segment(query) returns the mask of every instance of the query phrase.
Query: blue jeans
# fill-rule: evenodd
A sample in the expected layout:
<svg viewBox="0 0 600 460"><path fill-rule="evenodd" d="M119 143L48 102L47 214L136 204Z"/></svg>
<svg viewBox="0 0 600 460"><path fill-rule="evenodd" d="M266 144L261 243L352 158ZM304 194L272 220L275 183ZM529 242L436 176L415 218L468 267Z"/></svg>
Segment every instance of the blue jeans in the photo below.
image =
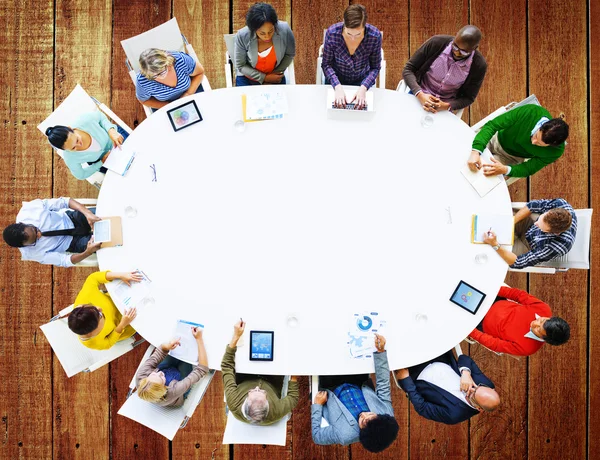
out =
<svg viewBox="0 0 600 460"><path fill-rule="evenodd" d="M261 83L257 81L252 80L244 76L236 76L236 86L240 87L243 86L248 86L261 85ZM284 75L279 83L274 83L277 84L286 84L286 80ZM270 83L266 83L264 84L268 84Z"/></svg>
<svg viewBox="0 0 600 460"><path fill-rule="evenodd" d="M204 92L202 84L201 83L195 92L195 94L197 94L203 92ZM151 108L152 113L156 112L156 111L160 109ZM173 101L168 101L171 102Z"/></svg>
<svg viewBox="0 0 600 460"><path fill-rule="evenodd" d="M175 368L179 371L181 380L182 380L186 377L192 372L193 368L191 364L184 362L170 355L168 355L158 364L157 369L162 370L168 368ZM191 390L191 387L184 395L185 399Z"/></svg>

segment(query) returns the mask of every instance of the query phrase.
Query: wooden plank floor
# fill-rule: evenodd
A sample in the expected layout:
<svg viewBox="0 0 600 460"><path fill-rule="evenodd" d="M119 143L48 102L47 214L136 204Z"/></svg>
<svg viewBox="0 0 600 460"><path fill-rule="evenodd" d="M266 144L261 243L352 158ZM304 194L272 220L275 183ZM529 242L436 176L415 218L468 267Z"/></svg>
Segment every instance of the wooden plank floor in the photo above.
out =
<svg viewBox="0 0 600 460"><path fill-rule="evenodd" d="M220 374L215 378L193 418L171 443L149 430L116 414L126 397L128 383L144 350L138 349L97 372L67 379L38 326L72 301L90 269L58 269L20 261L19 253L3 244L0 248L0 325L2 332L0 377L5 389L0 404L3 431L0 458L73 459L183 459L360 459L374 457L359 446L315 446L310 435L310 409L307 378L300 378L301 400L288 426L288 442L285 447L225 446L220 444L225 421ZM0 166L0 228L12 223L23 200L52 196L95 197L98 192L86 182L73 180L63 163L52 152L36 127L79 82L94 96L110 105L132 128L145 118L126 70L120 41L175 17L201 59L213 88L225 86L223 35L241 28L250 0L4 0L0 13L0 95L2 151ZM562 196L576 207L595 207L594 228L600 223L600 165L591 152L600 150L600 110L595 102L600 98L600 3L596 0L447 0L364 0L371 22L384 31L388 89L396 88L405 61L428 36L437 33L452 34L469 21L483 29L481 49L490 67L479 97L463 118L473 124L500 106L534 92L552 114L565 112L572 131L564 157L529 180L523 180L510 187L513 201ZM506 281L549 302L554 312L570 321L573 339L561 348L546 346L532 358L518 360L496 356L478 347L463 345L498 386L503 403L497 413L480 415L459 426L447 427L419 418L400 391L393 389L394 406L401 429L397 442L378 457L392 459L465 458L509 458L564 459L600 458L600 365L600 312L594 302L600 295L600 242L592 240L592 270L553 275L510 275ZM324 28L340 19L350 0L274 0L280 18L291 23L297 40L296 73L297 83L314 83L317 52Z"/></svg>

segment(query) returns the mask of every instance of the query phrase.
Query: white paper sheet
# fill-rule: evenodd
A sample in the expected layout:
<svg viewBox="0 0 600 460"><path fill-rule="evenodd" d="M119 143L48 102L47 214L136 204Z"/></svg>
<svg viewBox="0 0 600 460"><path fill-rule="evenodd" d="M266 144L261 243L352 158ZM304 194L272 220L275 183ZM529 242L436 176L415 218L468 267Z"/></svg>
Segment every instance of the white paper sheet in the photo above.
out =
<svg viewBox="0 0 600 460"><path fill-rule="evenodd" d="M287 98L285 92L277 90L272 90L254 94L250 94L246 95L246 120L262 120L282 118L284 114L288 113L288 109Z"/></svg>
<svg viewBox="0 0 600 460"><path fill-rule="evenodd" d="M176 358L189 363L198 363L198 345L192 333L192 327L199 327L203 329L205 325L179 319L178 323L172 336L180 338L180 346L169 352L170 355Z"/></svg>
<svg viewBox="0 0 600 460"><path fill-rule="evenodd" d="M137 153L127 149L125 145L118 147L118 146L112 149L110 154L107 159L104 163L103 166L112 171L122 176L124 176L130 167L134 160Z"/></svg>
<svg viewBox="0 0 600 460"><path fill-rule="evenodd" d="M350 323L348 335L348 343L350 355L356 359L370 359L376 350L374 342L374 333L382 334L382 330L385 326L385 321L380 317L378 312L364 312L354 314Z"/></svg>
<svg viewBox="0 0 600 460"><path fill-rule="evenodd" d="M514 225L514 219L512 215L473 215L472 242L475 243L483 243L484 234L490 230L496 234L498 243L504 245L513 245Z"/></svg>
<svg viewBox="0 0 600 460"><path fill-rule="evenodd" d="M143 270L136 269L137 272L142 275L143 278L141 282L134 282L129 286L124 282L120 280L111 281L114 288L111 295L114 296L119 303L125 305L125 308L138 307L144 304L143 300L151 298L151 281Z"/></svg>

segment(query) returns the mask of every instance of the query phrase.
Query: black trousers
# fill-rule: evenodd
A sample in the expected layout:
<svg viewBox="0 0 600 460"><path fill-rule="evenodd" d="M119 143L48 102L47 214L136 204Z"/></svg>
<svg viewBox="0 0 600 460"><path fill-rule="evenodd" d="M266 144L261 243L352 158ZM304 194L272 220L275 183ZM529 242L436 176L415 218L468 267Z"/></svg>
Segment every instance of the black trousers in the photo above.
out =
<svg viewBox="0 0 600 460"><path fill-rule="evenodd" d="M66 212L67 215L73 223L76 228L83 228L87 230L89 234L85 235L75 235L72 237L73 239L67 251L67 252L72 253L81 253L85 251L88 243L92 235L92 230L85 216L80 212L71 210Z"/></svg>

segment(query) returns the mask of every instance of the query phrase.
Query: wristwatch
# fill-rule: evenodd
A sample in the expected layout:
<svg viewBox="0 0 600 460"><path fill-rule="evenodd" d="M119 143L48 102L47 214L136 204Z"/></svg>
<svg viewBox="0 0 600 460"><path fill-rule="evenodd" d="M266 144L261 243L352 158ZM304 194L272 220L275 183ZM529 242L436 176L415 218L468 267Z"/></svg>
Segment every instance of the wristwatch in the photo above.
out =
<svg viewBox="0 0 600 460"><path fill-rule="evenodd" d="M498 251L500 249L501 245L498 244L491 247L496 251Z"/></svg>

